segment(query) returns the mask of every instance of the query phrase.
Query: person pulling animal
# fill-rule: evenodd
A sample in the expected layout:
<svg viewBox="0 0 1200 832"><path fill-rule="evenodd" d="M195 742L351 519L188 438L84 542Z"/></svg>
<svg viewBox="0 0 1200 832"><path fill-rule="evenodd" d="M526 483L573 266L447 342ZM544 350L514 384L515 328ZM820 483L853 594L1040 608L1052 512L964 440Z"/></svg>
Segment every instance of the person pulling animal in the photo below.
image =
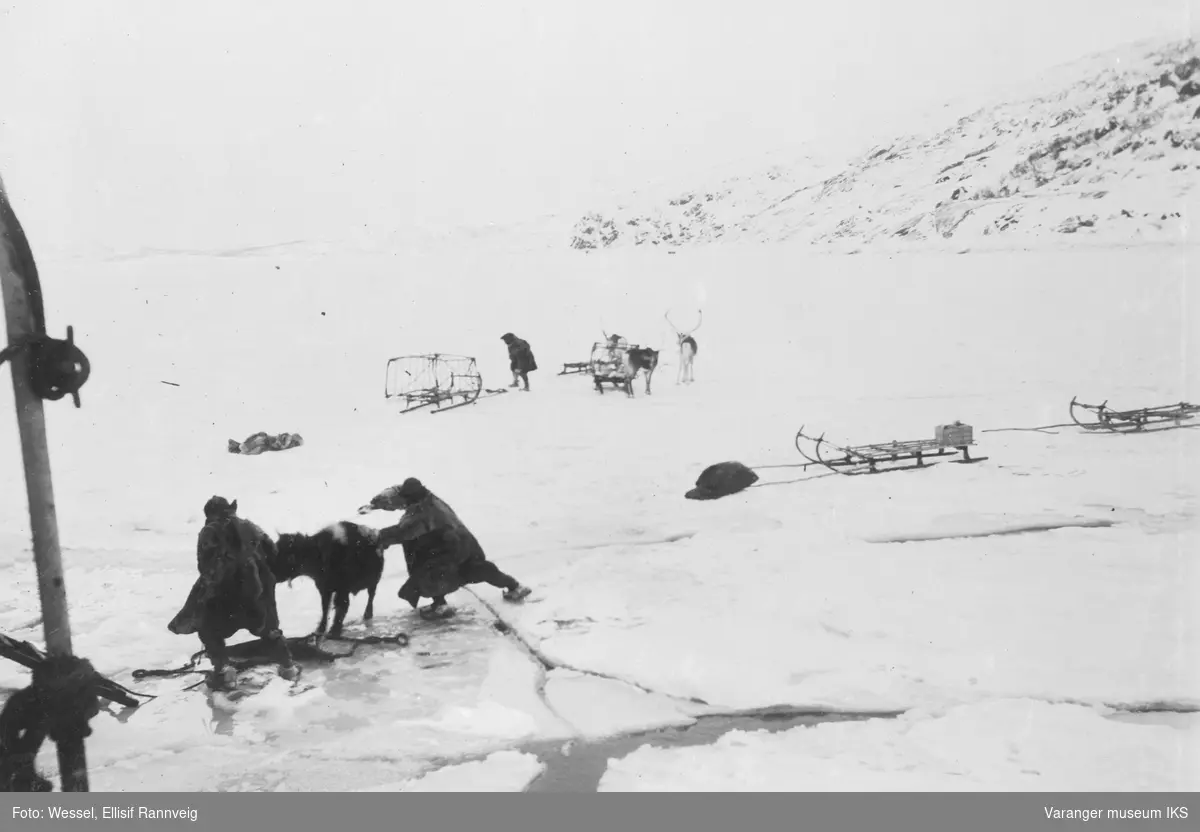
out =
<svg viewBox="0 0 1200 832"><path fill-rule="evenodd" d="M357 510L361 515L377 510L405 512L402 518L396 525L380 530L380 543L383 547L400 544L403 548L410 578L397 594L416 610L422 597L432 598L432 603L419 611L425 619L448 618L456 613L446 600L446 596L469 584L486 583L504 590L503 599L516 603L530 595L532 590L501 570L488 559L478 541L447 503L428 490L420 480L410 477L400 485L387 488Z"/></svg>

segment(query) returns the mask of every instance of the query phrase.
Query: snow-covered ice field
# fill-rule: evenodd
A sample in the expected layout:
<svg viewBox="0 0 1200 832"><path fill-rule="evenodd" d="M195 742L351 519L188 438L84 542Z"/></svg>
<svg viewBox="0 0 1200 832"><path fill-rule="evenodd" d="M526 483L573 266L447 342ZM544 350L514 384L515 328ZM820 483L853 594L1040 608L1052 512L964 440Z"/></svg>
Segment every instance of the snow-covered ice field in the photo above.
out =
<svg viewBox="0 0 1200 832"><path fill-rule="evenodd" d="M541 765L521 748L537 740L594 738L775 705L830 711L904 711L900 716L758 734L735 732L706 747L641 750L610 763L603 790L1180 790L1200 788L1197 477L1200 430L1138 436L980 431L1065 423L1070 397L1131 408L1198 398L1197 302L1187 277L1195 248L822 257L778 245L653 252L505 252L484 247L430 257L303 252L40 263L52 335L72 324L94 367L79 409L50 402L47 415L75 650L122 684L159 696L123 719L98 715L88 747L93 790L524 789ZM424 624L395 595L405 571L394 548L380 591L373 633L411 632L407 649L364 648L351 660L305 671L296 690L281 678L233 706L183 688L200 677L132 681L131 670L180 665L200 644L165 630L195 577L194 543L206 498L221 493L269 532L312 531L342 518L383 526L388 515L354 515L371 494L415 475L453 506L499 565L536 589L525 605L509 605L488 585L453 595L461 616L449 625ZM755 466L802 463L791 443L800 425L846 444L925 437L956 418L974 426L985 463L874 477L842 477L796 468L762 469L760 486L712 503L682 499L704 466L731 458ZM476 355L487 387L508 387L504 331L529 339L540 364L529 395L512 391L448 413L399 415L383 395L385 363L392 356L437 352ZM0 525L0 633L42 642L22 476L8 476ZM564 361L583 361L602 328L666 350L650 396L596 395L587 376L555 376ZM679 386L664 309L683 325L703 305L695 385ZM310 633L319 618L316 590L303 578L279 591L285 633ZM301 433L304 447L250 458L226 453L226 440L260 431ZM0 407L0 465L21 471L12 407ZM23 687L25 671L0 662L0 687ZM356 597L346 623L359 633L365 596ZM1047 524L1064 529L972 537ZM1124 718L1122 710L1193 711ZM55 770L49 743L41 764Z"/></svg>

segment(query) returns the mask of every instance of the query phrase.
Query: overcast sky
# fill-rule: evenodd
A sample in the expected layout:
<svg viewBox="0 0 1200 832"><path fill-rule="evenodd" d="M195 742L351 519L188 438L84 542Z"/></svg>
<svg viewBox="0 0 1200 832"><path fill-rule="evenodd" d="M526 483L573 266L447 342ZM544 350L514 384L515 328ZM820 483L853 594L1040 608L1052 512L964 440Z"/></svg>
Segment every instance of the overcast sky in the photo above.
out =
<svg viewBox="0 0 1200 832"><path fill-rule="evenodd" d="M886 116L1032 76L1042 69L1133 40L1196 34L1198 0L829 0L825 2L674 0L496 0L492 3L275 0L20 0L0 0L0 170L30 230L58 248L103 243L119 249L153 246L211 247L345 236L354 228L374 233L408 222L480 224L577 209L612 191L627 191L652 178L676 178L820 136L855 135Z"/></svg>

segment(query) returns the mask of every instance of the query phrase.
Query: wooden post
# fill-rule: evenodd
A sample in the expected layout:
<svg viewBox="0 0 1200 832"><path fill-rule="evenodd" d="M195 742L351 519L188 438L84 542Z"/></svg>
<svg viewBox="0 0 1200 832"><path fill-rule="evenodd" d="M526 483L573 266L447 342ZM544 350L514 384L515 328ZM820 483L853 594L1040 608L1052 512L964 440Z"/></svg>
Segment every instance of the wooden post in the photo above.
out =
<svg viewBox="0 0 1200 832"><path fill-rule="evenodd" d="M73 653L51 475L43 402L30 387L28 355L19 348L9 359L21 443L46 648L49 656L68 656ZM30 336L41 334L29 291L36 286L36 269L28 242L0 180L0 271L9 345L20 343ZM63 792L85 792L89 790L84 742L80 740L56 745Z"/></svg>

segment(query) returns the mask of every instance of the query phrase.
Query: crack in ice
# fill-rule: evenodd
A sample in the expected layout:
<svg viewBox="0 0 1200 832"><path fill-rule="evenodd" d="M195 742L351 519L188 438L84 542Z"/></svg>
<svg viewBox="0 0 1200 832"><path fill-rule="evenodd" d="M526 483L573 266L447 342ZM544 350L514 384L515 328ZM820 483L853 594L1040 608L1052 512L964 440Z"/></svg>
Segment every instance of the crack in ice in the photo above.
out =
<svg viewBox="0 0 1200 832"><path fill-rule="evenodd" d="M710 703L698 698L684 697L655 690L630 679L577 667L563 662L556 662L548 658L544 653L534 646L512 625L505 621L496 609L472 590L467 590L506 628L502 631L512 636L542 668L543 677L549 671L558 669L570 671L593 677L621 683L637 689L645 693L663 697L677 701L709 707ZM543 681L542 687L543 693L545 684Z"/></svg>

